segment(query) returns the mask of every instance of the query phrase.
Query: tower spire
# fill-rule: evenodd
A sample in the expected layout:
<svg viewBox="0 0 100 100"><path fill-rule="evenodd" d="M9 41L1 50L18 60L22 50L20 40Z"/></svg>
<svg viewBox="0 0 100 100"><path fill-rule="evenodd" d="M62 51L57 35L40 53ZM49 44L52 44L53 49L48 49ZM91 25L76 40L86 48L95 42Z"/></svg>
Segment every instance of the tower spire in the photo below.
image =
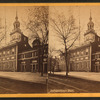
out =
<svg viewBox="0 0 100 100"><path fill-rule="evenodd" d="M16 15L14 25L14 30L19 29L20 29L20 22L18 21L18 17L17 8L16 10Z"/></svg>
<svg viewBox="0 0 100 100"><path fill-rule="evenodd" d="M16 17L15 18L17 22L18 19L17 8L16 9Z"/></svg>
<svg viewBox="0 0 100 100"><path fill-rule="evenodd" d="M79 8L79 46L80 44L80 6Z"/></svg>
<svg viewBox="0 0 100 100"><path fill-rule="evenodd" d="M91 8L90 11L90 22L92 19L91 12Z"/></svg>
<svg viewBox="0 0 100 100"><path fill-rule="evenodd" d="M94 23L92 21L91 11L90 9L90 14L89 23L87 24L88 28L88 30L94 29Z"/></svg>
<svg viewBox="0 0 100 100"><path fill-rule="evenodd" d="M7 36L6 31L7 33L6 29L7 25L6 27L6 6L5 9L5 45L6 43L6 34Z"/></svg>

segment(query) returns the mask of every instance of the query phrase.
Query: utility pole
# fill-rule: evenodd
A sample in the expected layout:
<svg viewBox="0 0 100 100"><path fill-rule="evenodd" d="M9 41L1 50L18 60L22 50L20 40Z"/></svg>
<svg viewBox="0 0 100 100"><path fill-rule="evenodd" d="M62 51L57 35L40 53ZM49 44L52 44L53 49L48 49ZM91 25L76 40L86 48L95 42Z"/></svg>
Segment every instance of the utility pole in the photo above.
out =
<svg viewBox="0 0 100 100"><path fill-rule="evenodd" d="M6 43L6 6L5 8L5 45Z"/></svg>
<svg viewBox="0 0 100 100"><path fill-rule="evenodd" d="M79 8L79 47L80 45L80 6Z"/></svg>

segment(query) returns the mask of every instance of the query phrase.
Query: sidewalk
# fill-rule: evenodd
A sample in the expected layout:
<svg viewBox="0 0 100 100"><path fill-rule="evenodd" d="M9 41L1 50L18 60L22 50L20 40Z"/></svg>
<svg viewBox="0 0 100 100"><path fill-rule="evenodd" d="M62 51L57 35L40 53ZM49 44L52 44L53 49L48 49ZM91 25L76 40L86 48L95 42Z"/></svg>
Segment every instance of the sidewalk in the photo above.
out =
<svg viewBox="0 0 100 100"><path fill-rule="evenodd" d="M23 72L4 72L0 71L0 77L5 78L13 79L16 80L30 82L39 83L46 84L46 78L47 78L45 74L44 75L42 78L40 73Z"/></svg>
<svg viewBox="0 0 100 100"><path fill-rule="evenodd" d="M69 76L79 78L93 81L97 81L100 82L100 72L69 72L68 76L69 74ZM64 76L66 75L66 72L54 72L55 75L59 75Z"/></svg>

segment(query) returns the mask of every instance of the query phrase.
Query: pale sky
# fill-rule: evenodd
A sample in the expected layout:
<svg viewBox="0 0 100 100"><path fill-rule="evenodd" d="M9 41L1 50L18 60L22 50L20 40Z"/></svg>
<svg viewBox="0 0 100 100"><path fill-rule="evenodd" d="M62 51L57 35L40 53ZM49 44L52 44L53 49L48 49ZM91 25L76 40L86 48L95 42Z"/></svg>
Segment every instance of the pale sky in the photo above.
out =
<svg viewBox="0 0 100 100"><path fill-rule="evenodd" d="M23 22L26 22L28 17L28 12L27 12L29 7L19 7L21 6L17 7L19 6L15 7L11 6L9 7L5 6L7 7L0 7L0 17L2 26L5 27L5 18L6 20L6 27L7 25L6 29L7 34L6 38L7 37L6 41L7 39L6 43L8 43L10 40L10 31L11 33L14 27L13 26L14 20L15 22L16 12L16 8L17 10L18 19L20 23L20 28L24 35L25 34L27 37L29 33L26 29L26 26L24 25L25 23ZM5 43L5 41L2 41L2 45L6 44ZM3 35L5 31L5 30L3 30Z"/></svg>
<svg viewBox="0 0 100 100"><path fill-rule="evenodd" d="M51 6L50 9L50 17L52 18L56 18L56 15L61 14L63 14L67 19L69 15L71 12L74 16L76 20L76 25L79 26L79 18L80 18L81 34L81 43L85 42L84 41L84 33L86 32L87 28L87 24L89 21L90 14L90 10L91 10L92 20L94 23L94 28L97 34L100 36L100 6L69 6L71 7L67 6ZM49 46L52 47L56 47L54 48L59 49L63 47L59 41L59 40L56 36L56 34L54 30L53 31L53 27L50 26L49 31L50 35L49 33ZM78 44L78 41L77 42Z"/></svg>
<svg viewBox="0 0 100 100"><path fill-rule="evenodd" d="M98 35L100 36L100 26L99 28L100 24L100 6L50 6L49 9L49 13L50 17L56 18L57 17L56 15L60 14L64 14L66 17L67 19L69 15L71 13L73 13L74 16L76 20L76 24L78 27L79 19L79 14L80 16L80 20L81 30L82 28L81 33L81 44L84 40L84 33L86 32L87 28L87 24L89 21L90 13L90 9L91 11L92 19L94 23L94 28ZM30 7L23 7L25 6L21 7L20 6L15 7L13 6L9 7L5 6L7 7L0 7L0 14L1 22L2 26L5 26L5 17L6 17L7 33L7 42L11 41L10 40L10 32L12 32L13 28L13 24L15 20L16 12L16 10L17 8L18 18L20 22L20 27L22 32L27 36L28 36L30 32L27 31L25 26L24 23L25 22L27 21L28 15L28 10L26 10ZM55 32L51 26L50 24L49 27L49 46L54 47L57 49L63 48L62 47L62 46L59 41L59 40L56 36ZM5 42L3 40L2 44L3 46ZM70 13L69 12L70 10ZM3 32L4 34L4 31Z"/></svg>

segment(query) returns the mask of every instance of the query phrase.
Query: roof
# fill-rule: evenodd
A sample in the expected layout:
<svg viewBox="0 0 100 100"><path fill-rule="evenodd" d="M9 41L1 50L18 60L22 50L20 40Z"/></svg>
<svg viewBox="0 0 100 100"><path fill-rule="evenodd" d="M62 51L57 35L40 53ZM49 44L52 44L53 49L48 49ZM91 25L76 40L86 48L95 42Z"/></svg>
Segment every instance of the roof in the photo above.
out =
<svg viewBox="0 0 100 100"><path fill-rule="evenodd" d="M9 42L9 43L1 47L0 46L0 50L7 48L12 46L17 45L18 42Z"/></svg>
<svg viewBox="0 0 100 100"><path fill-rule="evenodd" d="M83 48L91 45L91 42L82 44L81 45L71 49L68 51L72 51Z"/></svg>

